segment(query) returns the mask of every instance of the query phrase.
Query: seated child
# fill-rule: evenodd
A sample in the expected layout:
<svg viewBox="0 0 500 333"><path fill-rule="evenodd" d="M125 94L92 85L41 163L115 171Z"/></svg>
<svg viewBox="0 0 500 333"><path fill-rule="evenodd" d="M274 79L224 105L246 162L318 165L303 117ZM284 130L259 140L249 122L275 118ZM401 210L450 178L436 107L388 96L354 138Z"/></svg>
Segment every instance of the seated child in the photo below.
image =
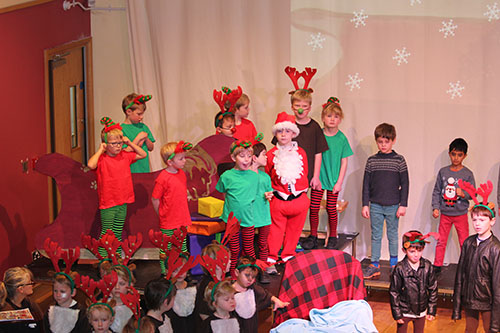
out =
<svg viewBox="0 0 500 333"><path fill-rule="evenodd" d="M169 318L165 313L173 307L176 294L176 287L172 282L163 278L159 278L148 282L145 288L144 294L147 310L146 317L141 318L141 322L146 318L154 324L155 330L154 332L172 332L172 326Z"/></svg>
<svg viewBox="0 0 500 333"><path fill-rule="evenodd" d="M120 294L126 294L129 292L129 288L133 286L136 281L129 267L122 265L114 265L111 270L116 272L118 276L118 281L112 291L111 296L114 301L116 305L113 307L114 313L114 319L111 328L115 332L121 332L126 325L130 318L132 317L133 313L127 305L123 304Z"/></svg>
<svg viewBox="0 0 500 333"><path fill-rule="evenodd" d="M49 307L44 317L44 326L45 332L51 332L58 333L63 331L75 333L80 332L87 332L91 329L86 314L86 310L76 301L72 298L76 295L77 290L75 286L74 278L68 274L60 272L55 274L53 281L53 297L56 303L56 304Z"/></svg>
<svg viewBox="0 0 500 333"><path fill-rule="evenodd" d="M93 303L87 310L88 321L92 327L91 332L100 333L115 333L110 328L114 318L114 313L112 308L109 304L105 303Z"/></svg>
<svg viewBox="0 0 500 333"><path fill-rule="evenodd" d="M249 105L250 101L248 96L243 93L236 103L234 107L235 129L233 136L237 139L242 140L252 140L256 137L257 133L256 129L254 125L251 121L247 119L249 114L250 109Z"/></svg>
<svg viewBox="0 0 500 333"><path fill-rule="evenodd" d="M258 332L258 312L269 307L273 302L273 312L277 309L286 307L288 303L282 301L276 297L271 295L268 291L255 284L256 278L260 269L255 263L256 259L248 256L241 256L238 260L235 272L236 280L233 284L236 293L234 297L236 302L236 312L240 318L241 327L240 325L241 332Z"/></svg>
<svg viewBox="0 0 500 333"><path fill-rule="evenodd" d="M427 241L425 240L430 234L423 236L419 231L413 230L404 234L402 240L402 250L406 255L403 260L397 263L391 275L390 288L390 301L393 318L397 321L397 332L402 333L407 332L408 323L413 321L414 332L424 332L425 320L434 320L436 316L438 287L434 269L430 261L422 257L423 250Z"/></svg>
<svg viewBox="0 0 500 333"><path fill-rule="evenodd" d="M211 281L206 288L204 297L210 308L213 312L203 321L200 332L209 333L236 332L240 332L240 325L238 317L235 311L236 306L235 297L235 292L236 292L229 279L216 283Z"/></svg>

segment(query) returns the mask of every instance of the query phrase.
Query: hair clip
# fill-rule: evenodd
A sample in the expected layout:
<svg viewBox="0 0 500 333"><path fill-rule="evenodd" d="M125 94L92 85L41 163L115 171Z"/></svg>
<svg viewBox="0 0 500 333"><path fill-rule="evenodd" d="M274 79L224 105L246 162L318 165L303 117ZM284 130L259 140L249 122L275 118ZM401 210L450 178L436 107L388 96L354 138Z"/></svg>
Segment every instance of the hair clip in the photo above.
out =
<svg viewBox="0 0 500 333"><path fill-rule="evenodd" d="M323 109L330 104L336 104L340 106L340 100L336 97L330 97L325 104L322 105L322 107Z"/></svg>

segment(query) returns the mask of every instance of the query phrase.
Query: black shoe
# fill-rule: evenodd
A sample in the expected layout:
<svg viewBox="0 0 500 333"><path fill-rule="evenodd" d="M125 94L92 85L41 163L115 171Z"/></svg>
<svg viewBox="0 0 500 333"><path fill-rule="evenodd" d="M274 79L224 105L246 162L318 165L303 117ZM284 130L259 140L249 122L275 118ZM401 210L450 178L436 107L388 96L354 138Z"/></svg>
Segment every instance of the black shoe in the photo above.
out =
<svg viewBox="0 0 500 333"><path fill-rule="evenodd" d="M317 249L318 245L318 240L317 236L309 235L302 243L301 241L303 249L306 250Z"/></svg>
<svg viewBox="0 0 500 333"><path fill-rule="evenodd" d="M261 272L259 280L260 284L268 284L270 283L270 279L269 276L266 271L262 271L262 274Z"/></svg>
<svg viewBox="0 0 500 333"><path fill-rule="evenodd" d="M328 240L326 247L326 249L336 249L337 241L338 240L337 237L329 237Z"/></svg>

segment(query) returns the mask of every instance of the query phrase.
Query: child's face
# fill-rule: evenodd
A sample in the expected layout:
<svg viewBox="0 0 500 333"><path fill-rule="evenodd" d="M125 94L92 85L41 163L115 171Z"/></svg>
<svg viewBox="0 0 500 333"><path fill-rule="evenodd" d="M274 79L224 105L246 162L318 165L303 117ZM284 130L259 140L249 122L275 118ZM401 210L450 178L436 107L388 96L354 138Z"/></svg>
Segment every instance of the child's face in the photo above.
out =
<svg viewBox="0 0 500 333"><path fill-rule="evenodd" d="M415 264L419 262L421 257L422 257L423 249L422 247L417 248L417 247L410 246L408 249L403 249L403 250L406 254L410 263Z"/></svg>
<svg viewBox="0 0 500 333"><path fill-rule="evenodd" d="M121 294L127 294L130 284L129 286L128 280L124 280L121 276L118 276L118 281L113 289L112 294L113 298L119 303L121 303L120 293Z"/></svg>
<svg viewBox="0 0 500 333"><path fill-rule="evenodd" d="M54 282L53 287L53 295L54 299L59 306L64 307L69 307L76 292L74 289L72 293L71 291L71 287L66 284L57 282Z"/></svg>
<svg viewBox="0 0 500 333"><path fill-rule="evenodd" d="M141 105L133 110L132 109L128 109L126 112L126 116L129 121L133 124L141 123L144 117L145 109L144 111L144 106Z"/></svg>
<svg viewBox="0 0 500 333"><path fill-rule="evenodd" d="M234 119L230 118L224 118L221 125L217 129L218 132L224 135L231 137L233 137L234 130L235 124Z"/></svg>
<svg viewBox="0 0 500 333"><path fill-rule="evenodd" d="M222 293L216 298L215 303L216 308L217 308L224 311L230 312L235 310L236 306L235 298L234 297L234 293Z"/></svg>
<svg viewBox="0 0 500 333"><path fill-rule="evenodd" d="M337 129L340 124L342 119L341 119L339 115L338 115L333 112L330 113L324 116L322 120L323 120L325 128L332 129Z"/></svg>
<svg viewBox="0 0 500 333"><path fill-rule="evenodd" d="M449 154L450 160L452 165L456 167L457 167L461 166L463 161L467 155L463 152L453 149Z"/></svg>
<svg viewBox="0 0 500 333"><path fill-rule="evenodd" d="M172 166L176 169L183 169L186 163L185 153L183 152L179 153L177 153L172 159L167 161L167 165Z"/></svg>
<svg viewBox="0 0 500 333"><path fill-rule="evenodd" d="M235 115L241 118L247 118L249 114L250 109L249 107L249 103L248 103L241 106L235 111Z"/></svg>
<svg viewBox="0 0 500 333"><path fill-rule="evenodd" d="M108 155L113 157L120 153L122 149L123 144L123 140L122 137L118 136L108 135L107 139L106 148L106 152Z"/></svg>
<svg viewBox="0 0 500 333"><path fill-rule="evenodd" d="M108 311L103 311L96 309L95 310L91 310L90 319L90 323L96 333L107 333L113 321L113 318Z"/></svg>
<svg viewBox="0 0 500 333"><path fill-rule="evenodd" d="M267 164L267 154L266 156L267 151L266 150L262 150L258 156L252 155L253 163L257 165L257 167L264 166Z"/></svg>
<svg viewBox="0 0 500 333"><path fill-rule="evenodd" d="M311 104L309 101L299 100L295 100L292 104L292 111L294 112L296 119L301 120L305 119L307 118L311 108Z"/></svg>
<svg viewBox="0 0 500 333"><path fill-rule="evenodd" d="M235 269L235 273L237 280L236 280L239 285L244 288L248 288L255 283L257 275L257 272L253 269L249 267L245 267L242 271L236 270Z"/></svg>
<svg viewBox="0 0 500 333"><path fill-rule="evenodd" d="M238 170L247 170L251 167L253 154L251 149L241 149L238 154L234 155L231 156L233 160L236 164L235 168Z"/></svg>
<svg viewBox="0 0 500 333"><path fill-rule="evenodd" d="M473 214L472 216L472 220L473 226L479 237L483 239L489 236L492 227L495 223L496 219L495 218L491 219L487 216L485 216L477 214Z"/></svg>
<svg viewBox="0 0 500 333"><path fill-rule="evenodd" d="M281 146L285 146L291 143L294 133L292 130L288 129L284 129L276 131L276 137L278 142Z"/></svg>
<svg viewBox="0 0 500 333"><path fill-rule="evenodd" d="M378 148L380 152L384 154L388 154L392 152L392 148L394 143L395 143L395 139L393 140L387 138L381 137L380 137L376 139L376 143Z"/></svg>

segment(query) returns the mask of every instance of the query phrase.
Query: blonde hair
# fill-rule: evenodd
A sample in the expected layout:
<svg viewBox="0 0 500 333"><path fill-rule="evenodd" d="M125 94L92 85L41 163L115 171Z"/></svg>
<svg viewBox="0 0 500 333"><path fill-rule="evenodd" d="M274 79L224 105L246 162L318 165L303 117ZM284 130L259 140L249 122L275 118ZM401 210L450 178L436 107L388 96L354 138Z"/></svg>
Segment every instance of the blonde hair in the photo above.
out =
<svg viewBox="0 0 500 333"><path fill-rule="evenodd" d="M236 293L236 291L232 284L229 278L218 283L213 282L209 282L205 290L204 295L204 299L212 310L216 310L214 303L216 303L218 298L223 295L232 294ZM215 289L212 294L212 289L216 288ZM213 294L213 299L211 298Z"/></svg>
<svg viewBox="0 0 500 333"><path fill-rule="evenodd" d="M111 308L112 307L105 304L94 304L87 308L87 316L89 321L91 321L92 313L95 311L107 312L109 314L109 318L113 318L113 314Z"/></svg>
<svg viewBox="0 0 500 333"><path fill-rule="evenodd" d="M234 107L236 111L237 110L242 106L250 103L250 100L248 96L244 93L243 92L241 96L236 102Z"/></svg>
<svg viewBox="0 0 500 333"><path fill-rule="evenodd" d="M126 114L126 108L129 104L133 102L135 98L139 96L137 93L131 93L123 98L122 103L122 109L125 114ZM135 109L143 107L144 112L146 109L146 104L135 104L135 103L127 110L131 110L134 111Z"/></svg>
<svg viewBox="0 0 500 333"><path fill-rule="evenodd" d="M174 153L176 147L178 143L179 142L169 142L162 146L162 147L160 151L160 154L164 162L167 163L168 160L171 154Z"/></svg>
<svg viewBox="0 0 500 333"><path fill-rule="evenodd" d="M0 307L3 307L7 298L11 299L14 297L17 291L17 288L28 280L33 280L33 273L28 269L24 267L15 267L7 269L4 274L3 280L0 284Z"/></svg>
<svg viewBox="0 0 500 333"><path fill-rule="evenodd" d="M304 101L309 102L310 105L312 102L312 95L310 91L308 90L302 89L298 89L291 94L291 102L292 104L297 101Z"/></svg>
<svg viewBox="0 0 500 333"><path fill-rule="evenodd" d="M121 139L123 138L123 131L117 128L113 129L108 132L105 132L105 128L103 128L101 132L101 141L106 144L110 136L117 137Z"/></svg>
<svg viewBox="0 0 500 333"><path fill-rule="evenodd" d="M237 143L237 141L236 141L231 144L230 149L231 156L234 157L244 150L249 150L251 155L253 155L253 148L250 146L246 148L244 147L239 146Z"/></svg>
<svg viewBox="0 0 500 333"><path fill-rule="evenodd" d="M339 116L340 120L344 118L344 114L342 109L340 105L336 103L328 103L323 109L321 113L321 115L322 119L328 115L332 114L332 113L338 116Z"/></svg>
<svg viewBox="0 0 500 333"><path fill-rule="evenodd" d="M111 270L116 272L118 276L131 285L135 284L136 280L133 273L132 272L133 269L135 269L135 264L134 267L130 268L124 265L115 265L113 266L112 266Z"/></svg>

